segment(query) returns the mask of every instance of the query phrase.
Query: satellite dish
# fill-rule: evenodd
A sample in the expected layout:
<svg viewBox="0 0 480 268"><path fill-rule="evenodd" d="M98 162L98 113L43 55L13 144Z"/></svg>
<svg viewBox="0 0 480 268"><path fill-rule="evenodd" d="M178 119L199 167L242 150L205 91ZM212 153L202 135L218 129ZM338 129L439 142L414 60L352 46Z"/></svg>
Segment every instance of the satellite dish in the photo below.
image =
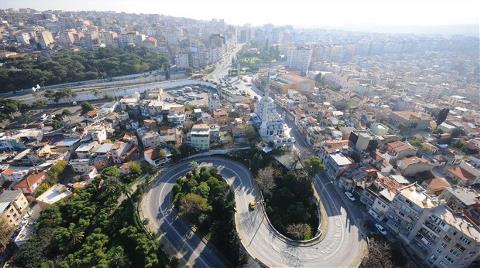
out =
<svg viewBox="0 0 480 268"><path fill-rule="evenodd" d="M32 91L35 92L36 92L36 88L34 87L32 87Z"/></svg>
<svg viewBox="0 0 480 268"><path fill-rule="evenodd" d="M38 83L36 86L37 89L40 89L40 87Z"/></svg>

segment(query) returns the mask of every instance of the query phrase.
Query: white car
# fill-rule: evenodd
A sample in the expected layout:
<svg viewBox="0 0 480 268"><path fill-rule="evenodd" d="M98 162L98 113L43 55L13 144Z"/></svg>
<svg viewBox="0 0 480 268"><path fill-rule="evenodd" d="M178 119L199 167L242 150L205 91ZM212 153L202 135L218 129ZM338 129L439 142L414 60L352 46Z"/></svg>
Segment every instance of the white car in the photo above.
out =
<svg viewBox="0 0 480 268"><path fill-rule="evenodd" d="M383 235L387 235L387 233L384 227L381 225L377 223L376 222L375 226L379 232Z"/></svg>
<svg viewBox="0 0 480 268"><path fill-rule="evenodd" d="M345 192L345 194L349 200L353 201L351 202L355 201L356 201L356 200L352 193L348 192Z"/></svg>

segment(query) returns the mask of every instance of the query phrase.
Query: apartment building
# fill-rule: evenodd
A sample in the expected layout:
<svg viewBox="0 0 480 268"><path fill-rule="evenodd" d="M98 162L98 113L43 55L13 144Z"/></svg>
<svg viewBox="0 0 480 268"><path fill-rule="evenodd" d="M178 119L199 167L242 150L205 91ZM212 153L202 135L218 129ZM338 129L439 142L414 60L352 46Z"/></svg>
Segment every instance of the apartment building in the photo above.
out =
<svg viewBox="0 0 480 268"><path fill-rule="evenodd" d="M22 191L18 190L6 190L0 194L0 217L4 217L8 223L12 227L16 227L19 223L22 216L28 207L28 202Z"/></svg>
<svg viewBox="0 0 480 268"><path fill-rule="evenodd" d="M410 249L421 259L432 266L441 267L468 267L475 258L479 256L480 238L480 234L479 229L459 214L454 214L447 205L442 202L427 195L425 189L415 184L412 184L400 189L392 201L387 216L387 224L398 236L404 243L409 245Z"/></svg>
<svg viewBox="0 0 480 268"><path fill-rule="evenodd" d="M425 114L408 111L400 111L396 112L391 112L389 119L392 124L398 127L403 127L417 129L421 130L423 129L427 129L430 127L430 123L432 119L431 117Z"/></svg>
<svg viewBox="0 0 480 268"><path fill-rule="evenodd" d="M287 61L287 63L288 67L296 69L303 73L307 73L309 69L312 55L312 49L311 49L307 47L298 47L288 50Z"/></svg>
<svg viewBox="0 0 480 268"><path fill-rule="evenodd" d="M149 148L155 148L161 145L162 141L159 133L155 131L148 131L139 135L143 145L144 149Z"/></svg>
<svg viewBox="0 0 480 268"><path fill-rule="evenodd" d="M192 127L192 128L189 134L190 140L190 145L195 148L202 150L208 150L210 146L210 127L206 124L197 124Z"/></svg>

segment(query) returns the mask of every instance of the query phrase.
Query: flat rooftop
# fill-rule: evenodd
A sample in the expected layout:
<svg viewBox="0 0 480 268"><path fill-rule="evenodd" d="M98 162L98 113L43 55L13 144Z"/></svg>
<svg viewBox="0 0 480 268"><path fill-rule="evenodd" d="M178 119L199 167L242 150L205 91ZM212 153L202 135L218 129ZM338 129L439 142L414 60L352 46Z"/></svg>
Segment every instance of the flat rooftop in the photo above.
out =
<svg viewBox="0 0 480 268"><path fill-rule="evenodd" d="M58 184L51 187L45 192L39 196L36 200L47 204L52 204L57 202L71 195L73 193L67 189L64 185Z"/></svg>
<svg viewBox="0 0 480 268"><path fill-rule="evenodd" d="M340 153L335 153L337 154L332 154L330 155L331 157L339 167L340 166L348 165L352 164L351 160Z"/></svg>
<svg viewBox="0 0 480 268"><path fill-rule="evenodd" d="M436 202L429 196L425 193L425 189L420 186L413 184L410 185L405 187L399 190L400 194L413 203L422 208L432 208L437 206Z"/></svg>

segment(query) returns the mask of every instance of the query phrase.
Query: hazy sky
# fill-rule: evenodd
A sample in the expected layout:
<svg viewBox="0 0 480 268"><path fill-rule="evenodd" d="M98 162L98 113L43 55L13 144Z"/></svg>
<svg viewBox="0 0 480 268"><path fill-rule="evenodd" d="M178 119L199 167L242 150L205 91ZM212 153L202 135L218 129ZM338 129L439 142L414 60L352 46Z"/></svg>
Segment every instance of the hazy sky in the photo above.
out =
<svg viewBox="0 0 480 268"><path fill-rule="evenodd" d="M361 0L354 1L350 0L245 0L198 0L194 1L190 0L45 0L0 0L0 8L11 8L28 7L40 10L56 9L67 10L108 10L138 13L152 13L187 17L208 20L215 18L223 18L227 23L238 24L250 23L256 25L271 23L278 25L290 24L300 26L332 26L337 27L347 25L396 25L400 26L421 25L480 24L480 0L369 0L365 1Z"/></svg>

